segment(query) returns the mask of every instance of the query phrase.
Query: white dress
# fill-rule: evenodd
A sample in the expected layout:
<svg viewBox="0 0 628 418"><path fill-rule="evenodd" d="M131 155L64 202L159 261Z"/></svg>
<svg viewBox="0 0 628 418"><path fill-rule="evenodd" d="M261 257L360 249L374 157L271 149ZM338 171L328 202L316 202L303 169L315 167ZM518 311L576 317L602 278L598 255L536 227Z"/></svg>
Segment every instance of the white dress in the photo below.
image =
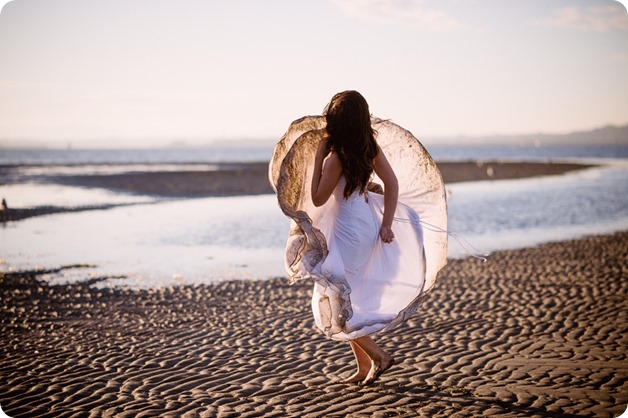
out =
<svg viewBox="0 0 628 418"><path fill-rule="evenodd" d="M349 340L394 327L413 314L435 283L437 274L446 263L447 251L447 210L445 189L440 173L426 150L411 133L389 121L373 119L372 124L377 133L377 141L393 169L399 184L399 200L392 227L395 237L394 243L386 244L380 239L379 233L383 211L383 196L369 191L362 195L355 191L347 200L343 196L345 181L342 177L329 200L321 207L314 207L310 192L315 152L321 139L325 134L325 117L311 116L296 120L275 147L269 167L269 178L278 198L279 207L291 221L291 228L286 247L286 270L291 282L307 279L315 281L311 308L317 325L330 339ZM383 184L375 175L372 181Z"/></svg>
<svg viewBox="0 0 628 418"><path fill-rule="evenodd" d="M425 280L425 260L421 227L416 212L402 203L398 204L392 228L396 239L391 243L384 243L379 235L383 211L383 195L367 192L361 196L357 190L346 199L343 195L346 180L342 176L325 208L313 215L313 225L321 231L326 238L328 253L320 265L319 274L327 278L345 279L348 287L349 312L343 315L344 325L335 324L331 307L338 296L334 287L326 286L326 281L316 279L312 300L312 309L316 325L332 339L348 340L371 334L399 323L416 311L420 302Z"/></svg>

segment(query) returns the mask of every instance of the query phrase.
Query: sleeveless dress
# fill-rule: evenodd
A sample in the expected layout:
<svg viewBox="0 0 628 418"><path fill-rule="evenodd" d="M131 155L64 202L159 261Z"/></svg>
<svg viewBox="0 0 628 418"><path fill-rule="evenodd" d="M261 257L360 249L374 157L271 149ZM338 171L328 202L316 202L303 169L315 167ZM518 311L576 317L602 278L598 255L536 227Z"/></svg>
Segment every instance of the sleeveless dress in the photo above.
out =
<svg viewBox="0 0 628 418"><path fill-rule="evenodd" d="M344 317L344 327L335 326L331 313L332 300L337 296L333 287L326 286L320 279L315 282L312 300L312 310L316 325L333 339L348 340L371 334L399 323L416 311L425 282L425 257L423 249L423 238L418 216L415 211L402 203L398 204L392 227L395 237L392 243L384 243L379 235L383 212L383 195L367 192L361 195L357 190L345 200L343 193L346 182L342 176L328 202L328 207L313 215L313 225L321 231L326 238L328 253L325 259L320 265L320 274L326 277L345 278L349 290L347 296L350 309Z"/></svg>
<svg viewBox="0 0 628 418"><path fill-rule="evenodd" d="M378 237L383 213L383 196L373 192L360 193L356 191L347 200L343 196L345 180L342 176L330 198L323 206L316 207L311 200L310 188L316 150L325 133L325 117L309 115L294 122L275 147L269 167L269 178L283 213L292 221L286 248L285 265L290 282L307 279L314 280L312 310L316 326L332 340L350 340L394 327L415 313L436 282L437 274L447 261L447 209L445 188L439 171L422 144L409 132L389 121L373 119L372 124L377 133L377 142L391 165L399 183L399 198L392 227L396 239L387 245ZM372 181L381 185L381 180L374 174Z"/></svg>

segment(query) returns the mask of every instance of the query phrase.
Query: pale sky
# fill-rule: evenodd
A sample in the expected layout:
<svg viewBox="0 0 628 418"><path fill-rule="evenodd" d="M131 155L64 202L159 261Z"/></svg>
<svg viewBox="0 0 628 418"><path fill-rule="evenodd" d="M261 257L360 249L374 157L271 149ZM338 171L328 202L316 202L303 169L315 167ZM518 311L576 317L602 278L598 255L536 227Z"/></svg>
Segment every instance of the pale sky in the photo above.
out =
<svg viewBox="0 0 628 418"><path fill-rule="evenodd" d="M365 96L375 116L391 119L420 137L544 133L560 133L628 123L628 17L625 7L615 0L246 0L13 0L5 4L0 14L0 145L28 139L52 145L116 146L123 143L150 146L182 141L191 144L220 139L278 139L295 118L320 113L334 92L355 88Z"/></svg>

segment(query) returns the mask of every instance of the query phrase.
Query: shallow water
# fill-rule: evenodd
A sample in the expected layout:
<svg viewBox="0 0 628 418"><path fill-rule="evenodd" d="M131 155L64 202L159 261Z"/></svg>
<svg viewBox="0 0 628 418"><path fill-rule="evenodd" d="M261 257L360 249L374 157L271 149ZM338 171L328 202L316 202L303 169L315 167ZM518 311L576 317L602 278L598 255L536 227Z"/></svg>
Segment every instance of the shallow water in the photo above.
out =
<svg viewBox="0 0 628 418"><path fill-rule="evenodd" d="M144 203L110 209L48 215L5 224L0 231L0 270L5 271L86 263L96 267L68 270L46 277L52 282L73 281L105 276L127 276L123 278L110 278L99 285L128 285L136 287L149 287L203 283L226 279L261 279L285 275L283 267L283 253L289 227L288 221L279 210L274 195L210 198L179 200L150 200ZM462 257L468 255L467 250L483 253L501 249L525 247L549 241L577 238L585 235L610 233L628 229L628 162L616 163L608 166L548 177L525 179L461 183L448 185L450 230L462 235L476 250L450 239L449 257ZM113 198L111 191L70 188L87 202L96 202ZM112 194L121 199L144 198L135 196ZM13 187L32 187L26 184Z"/></svg>
<svg viewBox="0 0 628 418"><path fill-rule="evenodd" d="M283 274L281 249L288 231L288 222L278 209L274 195L229 198L211 198L167 201L108 209L42 216L8 224L0 233L2 240L0 247L5 262L0 269L22 269L40 266L50 267L81 263L98 265L79 274L85 278L107 275L129 275L124 284L143 286L156 286L172 284L208 282L219 279L264 278Z"/></svg>
<svg viewBox="0 0 628 418"><path fill-rule="evenodd" d="M449 225L450 230L461 232L476 247L484 251L526 247L544 242L575 238L593 234L605 234L628 229L628 164L624 163L601 168L594 168L573 172L559 176L513 180L488 181L453 184L448 187ZM450 241L450 254L460 256L460 252L455 250L457 243Z"/></svg>
<svg viewBox="0 0 628 418"><path fill-rule="evenodd" d="M239 144L210 145L201 147L182 147L139 149L14 149L0 148L0 165L44 165L131 164L200 163L269 161L275 144L271 141L245 141ZM440 144L437 140L424 144L429 152L436 161L510 160L523 161L552 161L588 158L607 159L619 158L623 159L628 158L628 144L604 145L510 145Z"/></svg>
<svg viewBox="0 0 628 418"><path fill-rule="evenodd" d="M114 204L143 203L156 201L156 199L148 196L135 195L129 194L122 194L103 189L92 189L54 184L27 183L1 185L0 190L3 197L6 196L10 207L23 208L42 206L55 206L73 208L84 206L90 206Z"/></svg>

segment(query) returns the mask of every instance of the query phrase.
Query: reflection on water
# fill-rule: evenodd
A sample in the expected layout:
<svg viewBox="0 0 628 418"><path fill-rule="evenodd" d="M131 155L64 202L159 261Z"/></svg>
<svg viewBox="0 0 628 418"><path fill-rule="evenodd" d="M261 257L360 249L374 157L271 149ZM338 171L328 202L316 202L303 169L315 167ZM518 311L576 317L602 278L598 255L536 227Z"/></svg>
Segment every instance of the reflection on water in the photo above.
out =
<svg viewBox="0 0 628 418"><path fill-rule="evenodd" d="M91 206L112 204L145 203L155 201L155 199L147 196L143 196L127 194L121 194L111 191L103 189L91 189L51 184L24 183L20 184L15 184L1 185L0 192L7 199L9 207L16 207L25 208L39 206L57 206L70 208L84 206Z"/></svg>
<svg viewBox="0 0 628 418"><path fill-rule="evenodd" d="M191 171L216 171L221 167L217 164L113 164L100 164L96 165L56 165L34 166L22 166L11 168L17 178L21 177L42 176L64 176L87 175L107 175L131 173L158 172Z"/></svg>
<svg viewBox="0 0 628 418"><path fill-rule="evenodd" d="M48 267L81 263L97 265L89 274L98 276L107 275L129 275L126 284L142 286L157 286L172 283L197 283L230 278L264 278L283 274L282 248L287 236L288 222L278 209L274 195L230 198L210 198L162 202L155 204L43 216L9 224L2 232L1 252L6 261L4 269L14 268L21 269L42 266Z"/></svg>
<svg viewBox="0 0 628 418"><path fill-rule="evenodd" d="M449 226L451 230L462 232L474 245L484 251L526 247L544 242L575 238L592 234L605 234L628 229L628 164L613 163L607 167L589 169L556 176L534 179L508 180L453 184L449 186ZM456 256L465 255L456 250L457 244L450 241L450 254Z"/></svg>
<svg viewBox="0 0 628 418"><path fill-rule="evenodd" d="M90 277L126 275L126 279L112 279L104 285L159 286L202 283L223 279L262 279L274 276L284 276L283 252L289 226L288 221L279 210L274 195L159 201L153 204L140 204L104 210L49 215L6 224L0 231L0 253L4 260L0 270L23 269L41 266L48 268L80 263L94 264L94 268L68 272L63 276L50 276L50 280L83 280ZM606 233L628 229L628 165L617 165L591 169L559 176L541 178L453 184L448 187L450 228L463 236L482 252L533 245L546 241L576 238L587 234ZM465 256L464 248L451 239L450 257ZM127 195L115 195L127 200Z"/></svg>

